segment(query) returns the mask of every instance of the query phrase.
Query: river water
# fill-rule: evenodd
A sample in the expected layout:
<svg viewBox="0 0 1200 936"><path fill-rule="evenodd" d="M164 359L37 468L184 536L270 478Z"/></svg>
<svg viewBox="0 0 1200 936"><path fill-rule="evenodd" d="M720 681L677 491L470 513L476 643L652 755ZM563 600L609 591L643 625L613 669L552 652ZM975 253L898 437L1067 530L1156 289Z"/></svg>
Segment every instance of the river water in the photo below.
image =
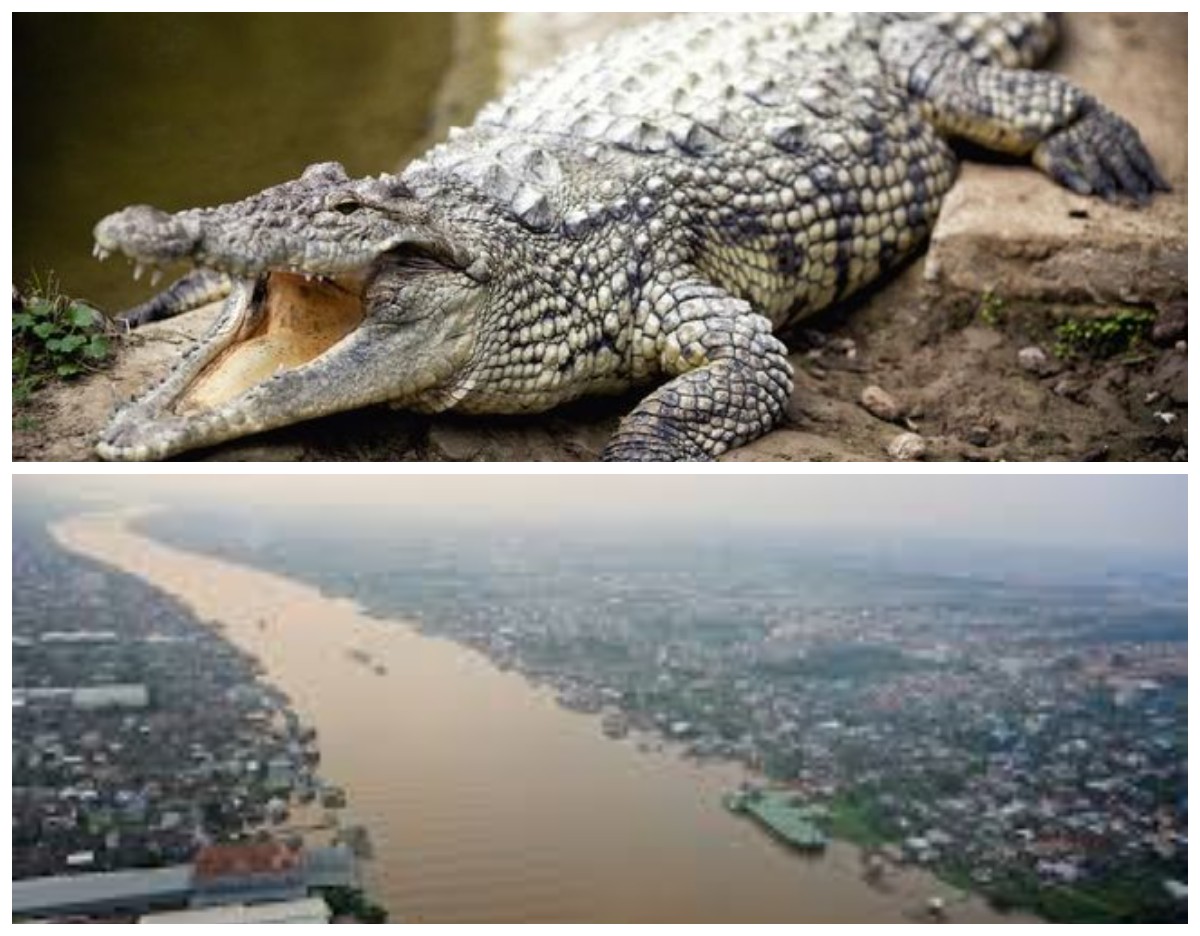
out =
<svg viewBox="0 0 1200 936"><path fill-rule="evenodd" d="M324 778L347 789L352 817L369 828L376 855L367 876L372 893L400 920L412 922L907 922L917 917L928 898L947 890L923 873L895 875L881 888L862 881L857 850L837 843L821 860L800 859L721 807L721 796L743 778L739 768L693 765L672 753L603 737L597 718L568 712L517 674L501 672L472 650L420 634L402 622L373 619L354 606L287 578L159 544L131 531L127 516L93 515L60 523L51 530L63 547L141 578L186 602L197 615L261 661L270 680L290 696L298 713L319 730ZM977 900L951 901L951 918L958 922L1005 922ZM387 671L379 676L351 654L367 654Z"/></svg>
<svg viewBox="0 0 1200 936"><path fill-rule="evenodd" d="M135 203L176 210L236 200L294 176L315 161L340 160L355 176L394 170L417 151L432 130L439 94L453 57L456 23L452 13L370 14L151 14L18 14L13 16L13 282L22 286L32 274L56 273L67 293L112 310L147 298L147 283L135 286L125 265L96 263L91 256L93 225L106 214Z"/></svg>

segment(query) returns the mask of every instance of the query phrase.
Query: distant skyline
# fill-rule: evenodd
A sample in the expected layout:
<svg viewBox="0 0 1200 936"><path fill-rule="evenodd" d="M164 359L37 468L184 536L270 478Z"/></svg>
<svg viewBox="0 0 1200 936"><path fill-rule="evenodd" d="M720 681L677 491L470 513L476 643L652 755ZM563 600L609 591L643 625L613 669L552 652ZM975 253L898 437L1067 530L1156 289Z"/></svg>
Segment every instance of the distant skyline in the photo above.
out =
<svg viewBox="0 0 1200 936"><path fill-rule="evenodd" d="M14 504L31 495L116 506L160 503L196 507L212 502L342 507L362 504L479 519L572 523L611 522L714 528L740 521L802 531L922 535L1087 548L1100 547L1187 556L1187 478L1182 476L732 476L516 476L228 476L122 477L21 475L13 478Z"/></svg>

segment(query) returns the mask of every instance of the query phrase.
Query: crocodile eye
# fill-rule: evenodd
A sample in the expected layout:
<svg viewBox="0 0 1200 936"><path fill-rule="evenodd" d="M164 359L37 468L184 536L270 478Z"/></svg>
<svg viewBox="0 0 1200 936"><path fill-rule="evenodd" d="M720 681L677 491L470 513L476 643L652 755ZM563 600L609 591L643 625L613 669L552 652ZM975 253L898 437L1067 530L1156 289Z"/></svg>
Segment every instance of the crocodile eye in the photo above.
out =
<svg viewBox="0 0 1200 936"><path fill-rule="evenodd" d="M358 202L348 199L340 202L333 206L333 210L341 215L348 216L354 214L362 207Z"/></svg>

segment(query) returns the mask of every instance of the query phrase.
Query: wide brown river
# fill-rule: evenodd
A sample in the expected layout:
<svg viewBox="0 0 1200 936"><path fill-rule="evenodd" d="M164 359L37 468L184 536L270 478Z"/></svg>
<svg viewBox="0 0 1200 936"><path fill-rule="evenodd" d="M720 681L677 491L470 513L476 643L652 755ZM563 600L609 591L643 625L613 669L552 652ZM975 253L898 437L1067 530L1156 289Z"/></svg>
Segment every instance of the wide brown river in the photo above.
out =
<svg viewBox="0 0 1200 936"><path fill-rule="evenodd" d="M916 873L893 877L881 888L862 881L857 850L838 844L821 860L802 860L721 808L720 796L743 777L736 768L693 765L668 751L650 752L605 738L596 718L567 712L519 675L499 671L482 656L452 643L421 635L401 621L380 621L294 580L155 543L129 529L127 517L92 515L59 523L52 531L62 546L143 579L178 598L262 663L270 680L290 696L298 713L319 730L324 778L347 789L353 818L368 827L377 854L366 875L373 895L390 909L393 919L412 922L904 922L914 920L931 895L952 895L929 876ZM950 915L956 922L1018 922L996 916L977 900L951 900ZM387 667L381 677L350 656L360 650Z"/></svg>

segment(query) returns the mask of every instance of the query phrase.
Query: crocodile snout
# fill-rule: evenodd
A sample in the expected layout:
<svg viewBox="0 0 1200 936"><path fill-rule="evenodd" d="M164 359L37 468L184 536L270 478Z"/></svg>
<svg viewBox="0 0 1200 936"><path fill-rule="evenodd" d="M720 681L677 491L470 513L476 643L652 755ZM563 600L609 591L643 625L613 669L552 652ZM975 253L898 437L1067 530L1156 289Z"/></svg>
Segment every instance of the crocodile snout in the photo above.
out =
<svg viewBox="0 0 1200 936"><path fill-rule="evenodd" d="M198 219L184 215L173 215L149 206L135 206L112 215L100 222L95 229L96 252L99 257L118 252L140 263L158 265L188 258L194 253L199 243L201 231Z"/></svg>

